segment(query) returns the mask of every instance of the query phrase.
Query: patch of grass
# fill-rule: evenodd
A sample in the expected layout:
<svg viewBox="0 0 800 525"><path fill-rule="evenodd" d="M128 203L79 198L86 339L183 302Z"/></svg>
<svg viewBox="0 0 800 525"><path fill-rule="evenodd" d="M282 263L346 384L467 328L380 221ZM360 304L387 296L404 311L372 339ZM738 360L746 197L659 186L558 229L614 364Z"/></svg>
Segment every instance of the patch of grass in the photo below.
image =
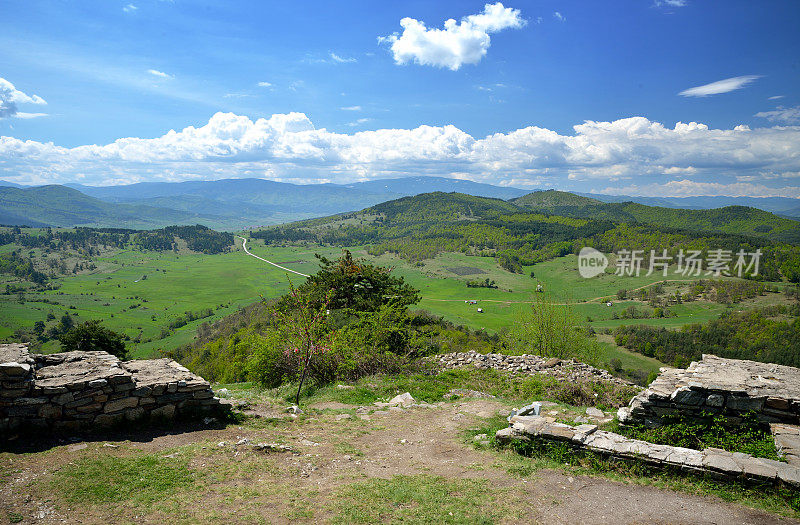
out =
<svg viewBox="0 0 800 525"><path fill-rule="evenodd" d="M503 496L496 490L492 490L486 480L448 480L440 476L417 475L413 476L395 476L388 480L374 479L349 485L337 493L334 506L336 514L332 523L416 523L485 524L494 523L507 516L507 510L503 506Z"/></svg>
<svg viewBox="0 0 800 525"><path fill-rule="evenodd" d="M629 426L617 425L614 431L629 437L659 444L663 444L701 450L710 447L719 448L732 452L740 452L759 457L775 460L779 460L772 434L758 422L755 415L751 414L739 421L732 421L724 416L718 416L705 423L678 417L669 418L662 427L650 428L643 425Z"/></svg>
<svg viewBox="0 0 800 525"><path fill-rule="evenodd" d="M565 403L575 406L589 406L612 407L625 405L639 389L602 382L566 382L542 375L517 375L493 369L465 368L445 371L435 375L375 375L360 379L353 389L338 389L335 384L319 388L311 386L304 390L305 404L323 401L336 401L344 403L367 405L379 399L387 399L404 392L409 392L417 400L431 403L443 400L445 396L453 387L481 391L511 402L527 404L533 400L547 400Z"/></svg>
<svg viewBox="0 0 800 525"><path fill-rule="evenodd" d="M342 454L358 457L362 457L365 455L362 451L351 444L346 442L338 442L335 446L336 451Z"/></svg>
<svg viewBox="0 0 800 525"><path fill-rule="evenodd" d="M8 522L12 524L16 523L20 523L24 520L24 516L21 514L13 511L9 511L8 510L7 515Z"/></svg>
<svg viewBox="0 0 800 525"><path fill-rule="evenodd" d="M180 457L168 458L152 455L139 455L128 457L115 457L111 456L83 457L55 472L51 488L72 503L107 503L131 501L142 504L151 503L194 483L195 472L189 468L186 459Z"/></svg>

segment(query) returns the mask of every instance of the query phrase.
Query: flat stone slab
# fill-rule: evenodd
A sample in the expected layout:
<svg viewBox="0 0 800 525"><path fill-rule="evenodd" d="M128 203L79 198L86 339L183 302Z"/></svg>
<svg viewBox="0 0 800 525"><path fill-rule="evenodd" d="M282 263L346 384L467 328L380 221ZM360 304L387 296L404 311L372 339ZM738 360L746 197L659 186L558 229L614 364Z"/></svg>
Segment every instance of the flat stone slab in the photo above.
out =
<svg viewBox="0 0 800 525"><path fill-rule="evenodd" d="M662 368L658 378L632 399L630 405L619 410L618 417L622 423L636 422L651 425L659 425L663 417L672 414L695 418L705 418L722 413L732 416L740 416L753 412L762 423L800 423L800 369L781 365L743 360L727 359L704 354L701 361L692 363L687 369Z"/></svg>
<svg viewBox="0 0 800 525"><path fill-rule="evenodd" d="M123 369L118 358L105 352L82 352L77 351L37 356L37 366L35 386L39 388L45 388L66 387L72 389L93 382L100 387L110 384L132 383L133 379L130 373Z"/></svg>
<svg viewBox="0 0 800 525"><path fill-rule="evenodd" d="M17 362L21 364L26 363L32 363L26 344L0 344L0 364Z"/></svg>
<svg viewBox="0 0 800 525"><path fill-rule="evenodd" d="M784 460L791 465L800 466L800 426L778 423L772 423L770 428L773 435L776 448L779 454L783 456Z"/></svg>
<svg viewBox="0 0 800 525"><path fill-rule="evenodd" d="M688 470L710 472L734 478L743 478L782 483L794 488L800 488L800 466L762 458L757 458L741 453L730 452L720 449L708 448L703 451L650 443L607 431L599 430L594 426L582 425L576 427L554 422L549 418L538 416L513 416L510 422L510 426L497 432L495 437L499 441L504 442L516 440L531 442L533 438L558 441L568 441L574 446L609 456L628 459L637 459L655 465L670 466Z"/></svg>
<svg viewBox="0 0 800 525"><path fill-rule="evenodd" d="M159 359L126 361L121 364L122 368L131 373L137 388L150 387L167 384L174 384L178 391L187 391L204 390L210 388L210 384L201 377L193 373L175 361L167 358Z"/></svg>

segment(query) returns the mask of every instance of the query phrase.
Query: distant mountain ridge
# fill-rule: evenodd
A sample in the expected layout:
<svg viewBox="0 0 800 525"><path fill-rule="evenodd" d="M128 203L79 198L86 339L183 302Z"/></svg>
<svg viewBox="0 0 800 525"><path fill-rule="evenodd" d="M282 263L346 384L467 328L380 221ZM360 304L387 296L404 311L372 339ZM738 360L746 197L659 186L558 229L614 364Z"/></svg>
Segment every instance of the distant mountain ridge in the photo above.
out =
<svg viewBox="0 0 800 525"><path fill-rule="evenodd" d="M214 181L150 182L119 186L97 187L80 185L24 187L0 181L0 224L16 224L66 226L82 225L156 228L174 224L202 224L216 229L235 230L262 225L277 224L359 210L404 197L437 192L456 193L501 200L554 215L613 221L654 223L665 219L675 228L701 228L775 238L794 238L794 223L752 207L700 213L675 212L675 207L700 211L704 204L719 202L724 204L756 201L785 211L782 215L791 216L794 204L800 217L800 200L785 198L704 197L678 198L621 197L563 192L554 190L530 192L517 188L495 186L466 180L419 176L361 182L344 185L328 184L302 185L258 179L226 179Z"/></svg>
<svg viewBox="0 0 800 525"><path fill-rule="evenodd" d="M746 206L756 208L780 215L796 218L800 218L800 199L787 197L742 197L720 196L672 197L648 197L619 195L621 196L575 192L575 194L604 202L634 202L651 206L657 206L671 208L698 209L710 209L728 206Z"/></svg>
<svg viewBox="0 0 800 525"><path fill-rule="evenodd" d="M109 226L142 229L157 228L167 224L193 224L199 217L194 214L150 206L131 204L111 204L86 195L74 189L57 185L48 185L28 188L0 187L0 223L33 226L55 226L59 227L74 226Z"/></svg>
<svg viewBox="0 0 800 525"><path fill-rule="evenodd" d="M219 229L235 230L258 225L275 224L357 210L400 197L444 189L448 191L463 190L479 195L506 199L524 195L526 190L495 186L462 180L433 177L409 177L343 185L327 184L302 185L258 179L226 179L215 181L191 181L174 183L150 182L119 186L97 187L74 184L63 186L13 187L10 183L1 189L21 192L0 194L0 224L14 224L68 226L76 225L146 227L160 227L173 224L200 224ZM62 188L69 191L59 193L41 188ZM23 198L35 194L37 199ZM137 210L144 215L137 219Z"/></svg>

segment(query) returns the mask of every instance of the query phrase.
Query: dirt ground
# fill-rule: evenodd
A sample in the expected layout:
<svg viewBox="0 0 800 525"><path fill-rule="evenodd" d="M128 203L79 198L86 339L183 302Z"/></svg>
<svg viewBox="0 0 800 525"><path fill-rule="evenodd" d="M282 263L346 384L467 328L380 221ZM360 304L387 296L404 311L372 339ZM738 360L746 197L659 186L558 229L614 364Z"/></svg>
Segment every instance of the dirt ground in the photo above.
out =
<svg viewBox="0 0 800 525"><path fill-rule="evenodd" d="M461 432L481 419L509 409L496 401L486 399L445 403L428 408L352 411L358 407L338 404L319 406L309 416L293 420L267 407L254 407L262 417L243 424L218 428L190 427L165 432L145 431L84 437L81 441L42 442L20 438L9 451L0 453L0 523L209 523L269 523L324 522L335 516L328 502L346 485L374 478L423 474L455 480L468 479L486 480L517 513L505 522L572 524L624 524L633 523L688 524L765 524L794 522L712 497L702 497L644 486L619 483L602 478L576 476L556 470L539 470L528 476L511 475L503 463L502 452L477 448L466 442ZM181 454L181 450L192 450L189 468L208 473L199 488L148 507L126 502L79 504L66 502L51 480L54 472L82 458L152 454L168 458ZM283 442L296 452L266 452L254 450L252 443Z"/></svg>

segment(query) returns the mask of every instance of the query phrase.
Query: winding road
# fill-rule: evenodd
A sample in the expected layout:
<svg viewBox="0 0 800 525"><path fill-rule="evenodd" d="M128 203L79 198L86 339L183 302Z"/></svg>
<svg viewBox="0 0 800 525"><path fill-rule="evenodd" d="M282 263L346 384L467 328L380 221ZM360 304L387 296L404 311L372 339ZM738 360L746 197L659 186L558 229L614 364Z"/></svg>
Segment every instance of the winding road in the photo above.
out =
<svg viewBox="0 0 800 525"><path fill-rule="evenodd" d="M252 253L247 249L246 245L247 239L240 236L236 236L243 241L242 246L243 250L249 255L276 267L291 273L299 275L305 277L309 277L309 275L290 269L280 265L256 255Z"/></svg>

